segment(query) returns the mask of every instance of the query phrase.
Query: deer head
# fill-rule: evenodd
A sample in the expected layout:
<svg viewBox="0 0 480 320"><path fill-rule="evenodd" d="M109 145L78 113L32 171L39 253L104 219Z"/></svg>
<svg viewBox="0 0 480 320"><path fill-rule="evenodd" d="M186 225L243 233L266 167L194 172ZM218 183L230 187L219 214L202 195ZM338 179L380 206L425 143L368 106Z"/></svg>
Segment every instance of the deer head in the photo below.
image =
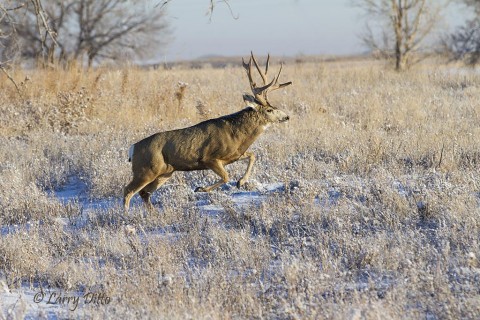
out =
<svg viewBox="0 0 480 320"><path fill-rule="evenodd" d="M269 92L285 87L292 84L292 82L278 83L283 64L281 65L278 74L269 83L267 76L270 56L268 54L265 68L265 72L261 70L252 52L248 63L245 63L242 57L243 66L246 70L253 96L248 94L243 94L244 101L248 102L260 113L264 116L267 121L271 123L288 121L290 119L286 113L271 105L267 96ZM252 61L261 77L263 82L263 86L257 87L257 86L253 79L252 72L253 68L252 65Z"/></svg>

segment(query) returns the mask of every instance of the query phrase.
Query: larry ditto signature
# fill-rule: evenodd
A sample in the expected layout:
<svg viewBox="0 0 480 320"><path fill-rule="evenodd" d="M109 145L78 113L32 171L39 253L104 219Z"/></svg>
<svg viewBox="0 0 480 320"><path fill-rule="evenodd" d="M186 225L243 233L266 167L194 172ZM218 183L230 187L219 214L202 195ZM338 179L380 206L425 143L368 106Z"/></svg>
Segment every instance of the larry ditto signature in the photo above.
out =
<svg viewBox="0 0 480 320"><path fill-rule="evenodd" d="M74 311L76 310L81 302L85 305L109 305L112 299L103 292L87 292L84 294L70 294L60 291L53 291L45 292L42 290L34 295L33 301L38 304L42 303L42 302L48 305L60 305L69 308L69 310Z"/></svg>

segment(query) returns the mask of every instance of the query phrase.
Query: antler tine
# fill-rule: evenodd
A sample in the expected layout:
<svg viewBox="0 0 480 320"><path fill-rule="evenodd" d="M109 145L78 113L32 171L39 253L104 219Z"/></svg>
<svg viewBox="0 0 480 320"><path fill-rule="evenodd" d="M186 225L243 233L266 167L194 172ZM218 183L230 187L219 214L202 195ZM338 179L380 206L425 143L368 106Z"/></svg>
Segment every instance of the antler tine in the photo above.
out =
<svg viewBox="0 0 480 320"><path fill-rule="evenodd" d="M255 87L256 85L254 81L253 82L252 71L252 66L251 61L252 63L252 58L250 58L248 64L244 62L243 56L242 59L243 66L245 69L247 73L248 78L250 83L251 88L254 94L255 94Z"/></svg>
<svg viewBox="0 0 480 320"><path fill-rule="evenodd" d="M283 63L281 63L280 66L280 68L275 80L275 84L277 84L279 77L283 68Z"/></svg>
<svg viewBox="0 0 480 320"><path fill-rule="evenodd" d="M273 79L271 82L259 88L255 88L256 93L254 94L259 94L263 93L266 99L266 95L267 91L271 90L271 86L273 85L275 80Z"/></svg>
<svg viewBox="0 0 480 320"><path fill-rule="evenodd" d="M268 90L271 91L276 90L281 88L292 84L292 82L290 81L285 83L277 84L283 67L283 63L280 65L280 69L275 79L274 85Z"/></svg>
<svg viewBox="0 0 480 320"><path fill-rule="evenodd" d="M254 95L255 99L259 101L262 105L267 105L268 103L262 94L269 86L273 84L273 82L265 86L263 86L259 88L256 87L256 84L253 79L252 72L252 59L256 65L256 66L258 70L258 66L252 53L252 55L249 60L248 64L244 62L246 61L242 58L242 62L243 66L246 70L250 85L252 92Z"/></svg>
<svg viewBox="0 0 480 320"><path fill-rule="evenodd" d="M265 70L265 75L267 75L269 66L270 55L268 54L267 53L267 58Z"/></svg>
<svg viewBox="0 0 480 320"><path fill-rule="evenodd" d="M263 81L264 85L268 83L267 76L266 77L266 72L265 73L261 71L261 70L253 54L253 51L251 51L251 58L253 61L257 70L259 73ZM268 68L268 61L267 64L266 70L267 72Z"/></svg>

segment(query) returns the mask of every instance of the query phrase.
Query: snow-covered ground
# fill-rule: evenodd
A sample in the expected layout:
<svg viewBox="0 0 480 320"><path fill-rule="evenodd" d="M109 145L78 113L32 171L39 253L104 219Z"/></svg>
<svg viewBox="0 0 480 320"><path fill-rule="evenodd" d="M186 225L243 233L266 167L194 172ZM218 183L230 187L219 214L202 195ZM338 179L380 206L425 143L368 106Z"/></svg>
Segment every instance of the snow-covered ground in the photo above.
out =
<svg viewBox="0 0 480 320"><path fill-rule="evenodd" d="M4 317L9 319L26 318L35 318L39 315L48 319L58 319L73 315L68 311L75 311L75 317L81 317L84 307L105 302L105 296L102 301L92 301L93 296L80 292L64 292L60 289L50 288L43 292L37 288L33 288L26 284L22 284L18 289L9 289L5 279L0 279L0 318ZM64 226L64 232L74 232L88 224L88 216L97 212L114 208L121 208L122 198L93 199L89 197L87 184L80 178L73 175L61 189L49 191L50 197L66 205L71 204L80 206L82 215L75 219L63 217L57 218L57 222ZM276 193L284 192L286 187L283 183L276 183L262 184L254 181L250 184L256 186L253 191L241 191L235 187L235 183L231 182L222 187L218 192L222 193L222 197L227 197L233 205L239 208L246 208L253 205L259 205ZM225 212L225 208L220 204L214 201L208 193L196 193L195 206L201 214L209 217L214 221ZM16 225L2 226L0 231L2 235L18 232L22 230L28 230L32 227L28 224L20 226ZM142 206L141 201L137 195L132 202L132 206ZM153 202L157 207L161 206L153 196Z"/></svg>
<svg viewBox="0 0 480 320"><path fill-rule="evenodd" d="M228 215L229 206L233 206L237 212L245 211L268 201L278 201L278 197L284 197L292 195L298 189L307 188L314 183L321 192L311 199L313 205L325 208L336 206L342 199L347 199L356 204L366 204L365 189L368 184L361 178L350 175L331 180L312 180L299 182L293 181L286 183L274 182L265 184L254 180L249 183L248 190L237 189L233 180L212 193L192 193L189 202L199 214L209 218L210 222L222 224L222 216ZM7 280L0 277L0 319L4 318L13 319L21 318L34 319L41 317L49 319L56 319L75 316L79 318L88 313L89 308L107 302L107 297L101 297L100 301L92 302L92 296L87 292L64 292L57 288L50 288L42 291L36 286L29 283L17 284L18 289L11 289L16 286L7 286ZM73 205L81 208L81 215L74 217L60 217L56 219L63 228L66 233L73 233L83 229L90 223L92 215L97 215L103 211L112 210L122 210L122 198L115 198L93 199L89 197L88 185L80 178L72 175L61 189L49 191L49 195L53 201L58 201L66 206ZM388 273L365 271L355 282L343 283L344 288L361 291L367 289L372 281L376 289L384 291L393 286L402 286L402 282ZM397 180L393 179L388 182L396 193L402 197L409 198L422 192L415 183L410 185L409 180ZM167 226L159 226L156 230L146 230L147 235L176 237L176 228ZM16 225L2 226L0 231L2 235L28 231L32 226L28 224L20 226ZM154 205L161 213L164 209L159 191L152 198ZM137 195L132 202L132 207L143 207L141 200ZM133 233L138 231L141 241L145 240L143 232L139 232L138 228L132 227ZM164 190L179 187L172 184L163 186ZM437 181L442 188L446 182L438 182L433 174L431 181ZM419 211L425 205L419 200L417 204ZM477 275L480 269L475 269L472 277ZM330 275L318 275L323 278Z"/></svg>

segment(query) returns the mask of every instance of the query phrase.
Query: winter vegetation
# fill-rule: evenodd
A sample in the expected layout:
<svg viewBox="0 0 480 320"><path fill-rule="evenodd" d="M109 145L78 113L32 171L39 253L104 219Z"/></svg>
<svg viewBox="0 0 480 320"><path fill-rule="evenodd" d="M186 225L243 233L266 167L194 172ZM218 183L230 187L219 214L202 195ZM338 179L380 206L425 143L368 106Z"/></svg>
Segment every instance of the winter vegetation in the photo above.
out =
<svg viewBox="0 0 480 320"><path fill-rule="evenodd" d="M9 72L19 90L3 74L0 80L0 318L164 318L173 319L278 318L355 319L385 318L472 319L480 315L480 154L479 73L427 60L399 74L379 61L366 60L316 61L286 61L281 77L294 83L272 95L271 102L289 114L291 121L270 127L252 147L256 160L250 182L238 190L234 183L245 172L246 163L238 162L226 167L232 182L210 193L194 193L195 187L211 184L218 179L212 172L178 172L151 197L155 210L149 213L136 195L127 215L122 209L122 189L132 176L127 154L129 145L153 133L192 125L203 120L243 109L242 93L250 91L240 58L223 68L183 68L100 67L87 69L76 63L35 69L10 68Z"/></svg>
<svg viewBox="0 0 480 320"><path fill-rule="evenodd" d="M153 56L167 42L170 29L164 15L170 1L131 2L106 0L93 1L7 0L0 5L0 319L74 318L173 319L277 318L284 319L368 319L375 318L476 319L480 313L480 142L479 115L480 73L457 62L446 65L432 57L436 49L445 57L474 66L479 62L479 0L460 0L471 13L462 25L436 42L430 39L450 1L400 0L351 0L369 19L361 39L372 54L388 63L365 57L330 59L303 57L286 60L281 77L294 83L287 88L280 87L270 102L288 114L290 121L272 126L249 148L257 157L250 180L238 189L236 182L244 174L247 162L236 162L226 167L231 181L208 193L193 190L219 181L212 171L178 172L152 196L153 209L147 211L138 195L133 198L128 213L122 206L123 189L133 176L127 153L131 144L157 132L190 126L207 119L236 112L245 107L242 96L257 85L247 79L240 58L147 67L132 64ZM237 20L229 1L205 1L210 19L217 4L226 6ZM273 65L282 61L274 56Z"/></svg>

